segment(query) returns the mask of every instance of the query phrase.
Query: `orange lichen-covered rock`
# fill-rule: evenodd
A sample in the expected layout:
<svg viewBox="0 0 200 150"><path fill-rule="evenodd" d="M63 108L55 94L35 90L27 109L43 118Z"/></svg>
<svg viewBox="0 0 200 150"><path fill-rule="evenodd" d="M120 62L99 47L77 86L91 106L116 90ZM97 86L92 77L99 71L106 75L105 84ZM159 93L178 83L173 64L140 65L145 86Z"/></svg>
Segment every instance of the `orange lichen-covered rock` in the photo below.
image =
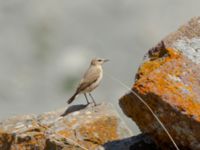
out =
<svg viewBox="0 0 200 150"><path fill-rule="evenodd" d="M44 149L45 143L44 132L44 128L39 125L37 121L36 116L32 115L25 115L23 116L13 117L4 121L0 123L0 130L2 130L0 134L0 146L2 150L16 150L25 149L27 150L36 148L37 149Z"/></svg>
<svg viewBox="0 0 200 150"><path fill-rule="evenodd" d="M180 149L187 149L200 150L200 71L200 17L192 19L189 23L181 27L178 31L171 34L155 47L151 49L145 57L144 63L139 67L135 82L132 89L140 95L164 124ZM120 98L120 105L124 112L136 122L142 132L150 134L163 149L174 149L171 141L160 125L150 112L138 98L131 92Z"/></svg>
<svg viewBox="0 0 200 150"><path fill-rule="evenodd" d="M80 105L76 105L69 107L66 111L63 109L42 114L37 116L35 115L30 115L18 116L10 118L5 120L0 123L0 150L62 150L75 150L73 149L79 150L88 149L92 150L111 141L130 137L132 134L122 121L117 113L114 109L111 104L103 103L95 107L91 106Z"/></svg>

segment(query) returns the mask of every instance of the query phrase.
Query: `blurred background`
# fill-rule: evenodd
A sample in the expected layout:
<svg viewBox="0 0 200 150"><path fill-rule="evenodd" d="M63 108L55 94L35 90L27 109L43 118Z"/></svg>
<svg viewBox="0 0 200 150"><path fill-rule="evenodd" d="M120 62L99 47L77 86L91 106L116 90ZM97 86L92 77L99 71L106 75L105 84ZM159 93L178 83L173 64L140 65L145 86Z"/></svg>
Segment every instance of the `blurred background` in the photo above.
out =
<svg viewBox="0 0 200 150"><path fill-rule="evenodd" d="M67 107L66 101L73 93L79 81L90 62L93 57L98 57L107 58L112 61L104 65L104 71L118 78L128 86L131 87L134 81L134 76L140 63L147 50L153 46L165 36L176 29L191 18L200 14L200 1L192 0L152 0L83 0L0 0L0 119L15 115L31 113L38 114L42 112L50 111L62 107ZM139 132L136 125L134 126L131 121L124 116L118 105L118 99L129 90L104 75L104 78L101 85L93 94L98 102L105 101L113 103L130 128L133 129L134 134ZM75 103L85 103L84 96L79 96Z"/></svg>

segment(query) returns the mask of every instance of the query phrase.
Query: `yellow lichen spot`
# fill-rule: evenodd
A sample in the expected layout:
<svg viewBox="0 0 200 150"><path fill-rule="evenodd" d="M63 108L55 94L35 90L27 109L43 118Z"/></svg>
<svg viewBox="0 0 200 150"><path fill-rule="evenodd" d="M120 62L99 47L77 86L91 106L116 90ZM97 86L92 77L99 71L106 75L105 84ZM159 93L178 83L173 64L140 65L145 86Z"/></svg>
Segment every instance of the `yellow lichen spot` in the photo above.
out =
<svg viewBox="0 0 200 150"><path fill-rule="evenodd" d="M73 134L73 130L62 130L58 132L58 134L64 137L73 137L74 133Z"/></svg>
<svg viewBox="0 0 200 150"><path fill-rule="evenodd" d="M181 57L181 53L174 49L170 48L166 48L166 50L162 50L166 52L166 54L164 56L160 57L159 57L156 59L150 60L143 63L142 66L141 65L138 71L139 78L144 75L146 75L153 71L154 70L158 68L167 62L172 60L177 59Z"/></svg>
<svg viewBox="0 0 200 150"><path fill-rule="evenodd" d="M79 144L83 144L88 148L92 149L107 142L111 140L111 141L114 140L118 139L117 128L117 119L114 117L102 116L104 117L102 117L91 123L86 124L84 125L78 130L79 134L83 136L84 141L80 141L82 142Z"/></svg>
<svg viewBox="0 0 200 150"><path fill-rule="evenodd" d="M166 48L168 56L170 56L167 58L175 59L180 58L181 54L182 53L176 50L177 49L170 48Z"/></svg>

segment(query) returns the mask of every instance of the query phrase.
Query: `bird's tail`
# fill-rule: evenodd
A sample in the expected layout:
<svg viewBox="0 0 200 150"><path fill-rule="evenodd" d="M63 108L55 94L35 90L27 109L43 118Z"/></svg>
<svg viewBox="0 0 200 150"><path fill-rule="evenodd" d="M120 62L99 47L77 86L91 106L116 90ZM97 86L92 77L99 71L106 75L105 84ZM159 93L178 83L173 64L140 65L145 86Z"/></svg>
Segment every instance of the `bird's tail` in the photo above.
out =
<svg viewBox="0 0 200 150"><path fill-rule="evenodd" d="M78 92L76 92L67 102L68 104L72 103L74 99L75 99L78 94Z"/></svg>

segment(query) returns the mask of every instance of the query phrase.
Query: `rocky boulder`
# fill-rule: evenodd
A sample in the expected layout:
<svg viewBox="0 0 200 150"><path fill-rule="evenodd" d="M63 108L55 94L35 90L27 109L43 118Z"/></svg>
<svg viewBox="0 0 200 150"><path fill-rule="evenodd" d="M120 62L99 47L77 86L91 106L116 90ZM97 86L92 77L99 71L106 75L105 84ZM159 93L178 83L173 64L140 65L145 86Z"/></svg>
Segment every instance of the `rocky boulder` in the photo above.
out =
<svg viewBox="0 0 200 150"><path fill-rule="evenodd" d="M151 108L158 117L163 123L181 150L189 149L196 150L200 150L200 70L200 17L192 19L186 24L181 27L175 32L163 39L163 41L149 51L145 57L144 61L139 68L134 85L133 84L132 90L139 94L143 99ZM120 105L126 115L133 119L138 125L142 132L150 134L154 138L158 145L162 147L162 149L175 149L171 141L161 126L146 107L133 93L129 92L120 99Z"/></svg>
<svg viewBox="0 0 200 150"><path fill-rule="evenodd" d="M111 104L103 103L95 107L91 106L80 105L76 105L69 107L65 112L65 108L39 115L30 115L18 116L14 117L4 120L0 123L0 149L3 150L41 150L53 150L68 149L66 150L74 149L78 150L89 149L91 150L96 148L100 145L103 145L111 141L118 140L130 137L132 134L130 131L119 117L119 116Z"/></svg>

